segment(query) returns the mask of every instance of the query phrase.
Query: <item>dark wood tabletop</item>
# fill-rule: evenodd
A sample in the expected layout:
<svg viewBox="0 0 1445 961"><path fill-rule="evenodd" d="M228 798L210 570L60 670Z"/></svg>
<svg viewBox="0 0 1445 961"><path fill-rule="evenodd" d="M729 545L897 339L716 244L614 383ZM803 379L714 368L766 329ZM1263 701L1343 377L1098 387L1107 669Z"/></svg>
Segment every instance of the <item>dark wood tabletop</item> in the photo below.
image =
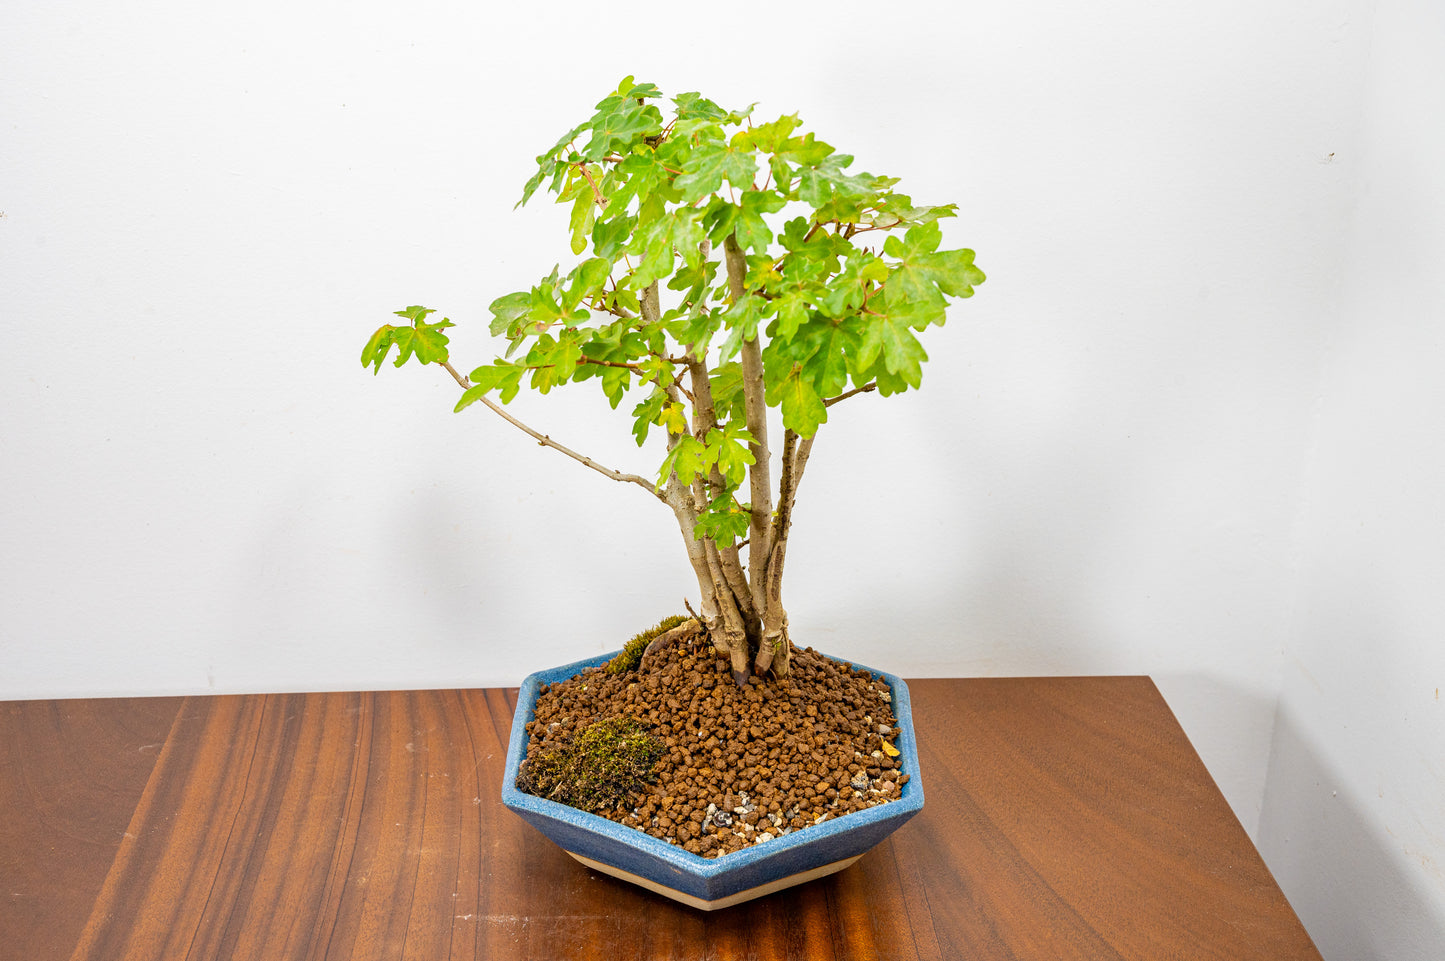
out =
<svg viewBox="0 0 1445 961"><path fill-rule="evenodd" d="M502 689L0 702L0 958L14 961L165 959L489 959L971 959L1219 959L1225 961L1316 959L1320 956L1152 682L1146 677L910 680L926 803L924 811L853 866L833 876L720 912L701 913L592 871L577 863L500 805L499 790L516 690Z"/></svg>

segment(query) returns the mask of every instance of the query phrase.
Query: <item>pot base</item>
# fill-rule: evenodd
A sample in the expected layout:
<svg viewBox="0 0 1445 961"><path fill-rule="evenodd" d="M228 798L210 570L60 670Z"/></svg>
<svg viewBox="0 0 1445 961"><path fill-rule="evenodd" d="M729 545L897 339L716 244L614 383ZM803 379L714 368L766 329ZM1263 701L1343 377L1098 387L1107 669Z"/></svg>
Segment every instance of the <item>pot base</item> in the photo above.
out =
<svg viewBox="0 0 1445 961"><path fill-rule="evenodd" d="M720 910L843 870L862 858L861 854L780 878L728 896L709 901L679 891L640 876L569 851L572 857L589 868L639 886L699 910L708 911Z"/></svg>

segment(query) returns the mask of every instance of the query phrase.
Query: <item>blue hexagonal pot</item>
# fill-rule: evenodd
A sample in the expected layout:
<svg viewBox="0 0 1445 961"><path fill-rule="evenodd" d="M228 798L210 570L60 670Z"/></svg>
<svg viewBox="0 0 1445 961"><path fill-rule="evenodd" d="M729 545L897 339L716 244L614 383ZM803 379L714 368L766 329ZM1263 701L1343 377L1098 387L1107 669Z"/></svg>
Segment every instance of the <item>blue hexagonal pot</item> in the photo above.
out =
<svg viewBox="0 0 1445 961"><path fill-rule="evenodd" d="M911 775L897 800L823 822L725 856L708 859L605 818L516 790L516 777L528 743L525 726L533 718L536 700L543 685L572 677L586 668L606 663L617 651L529 675L522 684L513 721L502 790L503 803L583 864L702 910L718 910L844 869L921 810L924 802L908 688L899 677L858 665L851 665L879 676L891 686L893 710L901 732L895 742L904 772Z"/></svg>

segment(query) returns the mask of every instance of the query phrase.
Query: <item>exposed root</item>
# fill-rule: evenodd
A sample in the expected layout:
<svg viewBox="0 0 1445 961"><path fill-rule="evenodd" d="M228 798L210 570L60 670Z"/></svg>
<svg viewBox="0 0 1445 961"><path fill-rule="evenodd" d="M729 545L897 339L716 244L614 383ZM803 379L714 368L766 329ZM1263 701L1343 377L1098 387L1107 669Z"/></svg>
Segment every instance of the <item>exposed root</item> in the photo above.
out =
<svg viewBox="0 0 1445 961"><path fill-rule="evenodd" d="M645 674L650 673L656 666L659 653L673 645L690 640L703 632L702 625L696 618L690 618L654 638L643 651L638 667L639 672Z"/></svg>

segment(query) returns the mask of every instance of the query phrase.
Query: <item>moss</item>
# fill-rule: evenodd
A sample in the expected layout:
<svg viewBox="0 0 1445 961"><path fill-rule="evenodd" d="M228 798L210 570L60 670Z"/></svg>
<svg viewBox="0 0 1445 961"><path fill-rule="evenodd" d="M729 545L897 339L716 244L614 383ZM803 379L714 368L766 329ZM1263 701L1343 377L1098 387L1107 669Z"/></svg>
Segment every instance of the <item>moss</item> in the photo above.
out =
<svg viewBox="0 0 1445 961"><path fill-rule="evenodd" d="M653 769L667 747L634 718L618 716L590 724L571 742L557 749L542 751L525 761L517 779L518 790L592 812L608 810L632 799L652 780Z"/></svg>
<svg viewBox="0 0 1445 961"><path fill-rule="evenodd" d="M607 663L605 668L608 673L615 674L636 670L647 645L658 636L685 622L688 618L679 614L664 619L657 625L636 635L625 645L620 653Z"/></svg>

